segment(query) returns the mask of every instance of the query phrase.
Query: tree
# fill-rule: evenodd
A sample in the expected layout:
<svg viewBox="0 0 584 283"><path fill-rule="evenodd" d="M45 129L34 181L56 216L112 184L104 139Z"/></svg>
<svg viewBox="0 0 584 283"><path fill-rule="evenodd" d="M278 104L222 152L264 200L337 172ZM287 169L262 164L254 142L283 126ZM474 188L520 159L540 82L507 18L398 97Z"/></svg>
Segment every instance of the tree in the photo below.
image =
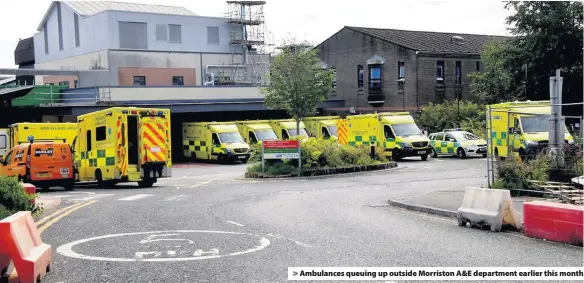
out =
<svg viewBox="0 0 584 283"><path fill-rule="evenodd" d="M297 134L300 134L299 125L302 118L315 114L318 106L327 99L327 95L331 93L332 89L333 75L332 71L323 69L320 65L320 60L317 56L318 49L298 48L283 48L281 53L276 56L270 66L270 71L269 86L262 88L262 93L265 94L265 105L270 109L281 109L285 110L295 119L297 127ZM289 46L306 46L306 44L294 44Z"/></svg>

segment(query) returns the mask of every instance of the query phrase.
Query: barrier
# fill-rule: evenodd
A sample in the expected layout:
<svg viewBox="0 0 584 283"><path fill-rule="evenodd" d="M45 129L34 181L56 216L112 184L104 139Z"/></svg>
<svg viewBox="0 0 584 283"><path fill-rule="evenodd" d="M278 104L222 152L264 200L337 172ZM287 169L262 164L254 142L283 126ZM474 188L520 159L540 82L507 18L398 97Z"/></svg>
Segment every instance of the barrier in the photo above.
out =
<svg viewBox="0 0 584 283"><path fill-rule="evenodd" d="M26 193L30 195L35 194L36 194L36 186L32 185L34 184L27 183L23 183L22 185L24 188ZM35 204L35 199L32 199L31 202L31 204Z"/></svg>
<svg viewBox="0 0 584 283"><path fill-rule="evenodd" d="M43 278L49 270L52 262L52 255L51 246L42 242L41 238L30 212L28 211L21 211L0 221L0 269L5 272L11 260L14 264L15 271L10 277L14 277L14 273L18 273L19 282L24 283L34 283Z"/></svg>
<svg viewBox="0 0 584 283"><path fill-rule="evenodd" d="M459 226L466 226L466 223L469 223L473 226L490 226L491 231L501 231L502 224L510 224L518 229L522 228L521 214L514 210L509 190L477 188L467 188L464 197L461 207L457 211L457 217Z"/></svg>
<svg viewBox="0 0 584 283"><path fill-rule="evenodd" d="M524 235L530 237L581 246L583 245L583 227L584 207L575 205L540 201L528 202L524 204Z"/></svg>

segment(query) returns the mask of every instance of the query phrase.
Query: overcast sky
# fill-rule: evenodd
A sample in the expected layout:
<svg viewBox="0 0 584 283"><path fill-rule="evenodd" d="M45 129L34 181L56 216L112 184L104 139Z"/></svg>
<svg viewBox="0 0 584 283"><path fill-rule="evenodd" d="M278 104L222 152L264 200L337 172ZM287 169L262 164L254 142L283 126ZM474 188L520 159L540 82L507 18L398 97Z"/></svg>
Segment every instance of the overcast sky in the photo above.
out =
<svg viewBox="0 0 584 283"><path fill-rule="evenodd" d="M345 26L354 26L446 32L500 35L508 35L505 23L505 19L511 12L504 9L504 2L493 0L476 1L472 0L452 0L448 1L428 0L356 0L296 0L267 0L264 10L267 30L271 32L276 43L290 35L301 40L308 40L314 44L318 44ZM45 0L4 0L0 12L0 67L15 68L13 52L19 39L32 36L51 3ZM227 11L226 1L218 0L126 0L122 2L133 2L182 6L202 16L223 16Z"/></svg>

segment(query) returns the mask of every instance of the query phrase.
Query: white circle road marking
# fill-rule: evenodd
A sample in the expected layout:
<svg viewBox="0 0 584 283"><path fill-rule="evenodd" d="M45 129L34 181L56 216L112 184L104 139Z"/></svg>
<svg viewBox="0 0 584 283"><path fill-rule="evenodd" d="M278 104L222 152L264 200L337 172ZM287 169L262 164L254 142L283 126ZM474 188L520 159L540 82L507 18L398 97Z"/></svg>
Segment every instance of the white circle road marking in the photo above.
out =
<svg viewBox="0 0 584 283"><path fill-rule="evenodd" d="M75 241L61 246L57 248L57 253L65 256L82 259L101 261L128 262L140 261L153 262L176 261L183 261L198 260L218 258L226 256L232 256L245 254L261 250L270 245L270 241L267 238L256 235L245 233L222 231L190 230L172 230L168 231L155 231L143 232L125 233L105 235ZM76 245L96 240L103 239L125 236L152 234L157 234L160 233L209 233L222 234L243 235L259 237L260 241L259 245L247 250L236 252L234 252L224 255L201 256L195 257L169 258L150 258L146 259L128 258L111 258L85 255L76 253L71 249Z"/></svg>

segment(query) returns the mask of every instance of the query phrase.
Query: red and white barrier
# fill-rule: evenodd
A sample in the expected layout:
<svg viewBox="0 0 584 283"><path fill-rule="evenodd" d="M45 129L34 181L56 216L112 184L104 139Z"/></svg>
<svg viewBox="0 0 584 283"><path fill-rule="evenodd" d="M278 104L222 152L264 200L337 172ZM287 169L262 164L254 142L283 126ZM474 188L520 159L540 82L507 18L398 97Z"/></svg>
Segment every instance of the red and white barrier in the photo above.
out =
<svg viewBox="0 0 584 283"><path fill-rule="evenodd" d="M524 202L524 235L530 237L544 239L552 241L582 246L583 244L583 229L584 207L575 205L540 201Z"/></svg>

